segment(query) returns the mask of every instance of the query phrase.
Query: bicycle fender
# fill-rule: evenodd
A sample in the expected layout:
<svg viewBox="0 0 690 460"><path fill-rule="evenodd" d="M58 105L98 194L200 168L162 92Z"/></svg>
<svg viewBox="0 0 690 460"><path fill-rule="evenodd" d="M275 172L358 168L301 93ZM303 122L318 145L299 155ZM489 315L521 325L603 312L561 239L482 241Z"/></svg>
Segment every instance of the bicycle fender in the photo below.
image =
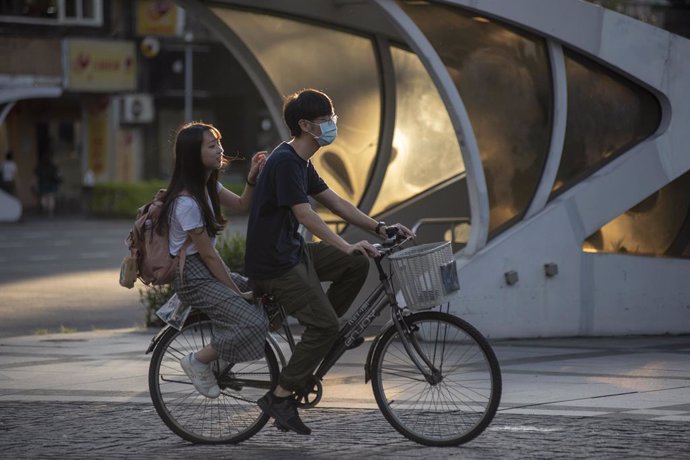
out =
<svg viewBox="0 0 690 460"><path fill-rule="evenodd" d="M144 354L149 354L153 351L155 347L162 337L172 326L166 324L151 340L149 346ZM192 312L185 322L185 325L191 324L200 320L207 318L206 315L196 312Z"/></svg>
<svg viewBox="0 0 690 460"><path fill-rule="evenodd" d="M152 338L148 348L147 349L145 353L146 354L150 354L154 349L157 344L165 333L167 331L172 327L170 325L166 325L158 331L158 333Z"/></svg>

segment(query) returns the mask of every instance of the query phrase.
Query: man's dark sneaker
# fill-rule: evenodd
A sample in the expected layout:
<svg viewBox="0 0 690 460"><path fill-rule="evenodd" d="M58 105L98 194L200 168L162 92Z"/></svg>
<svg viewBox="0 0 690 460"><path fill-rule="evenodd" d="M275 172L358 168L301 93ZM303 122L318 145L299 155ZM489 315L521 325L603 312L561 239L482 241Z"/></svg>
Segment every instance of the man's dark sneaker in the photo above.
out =
<svg viewBox="0 0 690 460"><path fill-rule="evenodd" d="M278 430L282 432L286 432L290 431L290 430L282 425L276 420L274 420L274 425Z"/></svg>
<svg viewBox="0 0 690 460"><path fill-rule="evenodd" d="M364 337L360 336L361 337L357 337L350 345L346 347L346 349L351 350L358 347L363 344L365 340Z"/></svg>
<svg viewBox="0 0 690 460"><path fill-rule="evenodd" d="M270 391L256 402L262 410L276 420L276 426L283 429L288 429L300 434L307 435L311 434L311 429L302 422L298 414L296 406L296 401L293 397L285 398L278 398L273 395L272 391Z"/></svg>

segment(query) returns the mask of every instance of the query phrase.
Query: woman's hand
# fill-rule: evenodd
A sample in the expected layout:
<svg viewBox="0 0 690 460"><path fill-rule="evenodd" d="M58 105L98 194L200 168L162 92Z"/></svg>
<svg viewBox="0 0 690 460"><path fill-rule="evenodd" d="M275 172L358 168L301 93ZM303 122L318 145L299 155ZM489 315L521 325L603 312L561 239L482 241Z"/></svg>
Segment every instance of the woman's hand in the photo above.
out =
<svg viewBox="0 0 690 460"><path fill-rule="evenodd" d="M263 168L265 164L267 156L267 151L259 151L252 157L251 162L250 170L248 174L247 180L251 183L256 183L259 174Z"/></svg>

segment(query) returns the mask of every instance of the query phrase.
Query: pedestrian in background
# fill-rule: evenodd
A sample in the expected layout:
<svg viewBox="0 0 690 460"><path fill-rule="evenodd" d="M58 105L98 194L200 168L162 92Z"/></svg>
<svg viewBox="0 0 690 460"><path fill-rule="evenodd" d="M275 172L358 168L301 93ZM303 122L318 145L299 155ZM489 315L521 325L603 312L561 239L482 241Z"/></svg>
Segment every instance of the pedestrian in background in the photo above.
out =
<svg viewBox="0 0 690 460"><path fill-rule="evenodd" d="M18 167L13 158L13 152L9 150L6 154L6 158L2 165L1 172L1 182L0 186L5 192L16 196L16 189L18 173Z"/></svg>
<svg viewBox="0 0 690 460"><path fill-rule="evenodd" d="M39 197L42 211L48 213L49 216L53 216L55 209L57 192L62 180L57 167L50 158L44 156L43 160L39 159L38 165L35 169L35 173L37 178L37 190Z"/></svg>
<svg viewBox="0 0 690 460"><path fill-rule="evenodd" d="M88 168L83 177L82 187L83 197L82 208L83 212L87 213L91 211L91 203L93 192L95 185L95 175L92 169Z"/></svg>

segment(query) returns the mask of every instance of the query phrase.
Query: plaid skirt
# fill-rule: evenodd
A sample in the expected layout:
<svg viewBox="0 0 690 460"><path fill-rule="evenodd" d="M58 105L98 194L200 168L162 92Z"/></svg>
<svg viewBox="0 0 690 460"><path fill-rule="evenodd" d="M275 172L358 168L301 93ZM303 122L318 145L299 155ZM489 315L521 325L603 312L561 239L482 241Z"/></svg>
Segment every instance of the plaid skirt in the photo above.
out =
<svg viewBox="0 0 690 460"><path fill-rule="evenodd" d="M212 322L212 333L211 344L223 360L233 363L237 363L261 358L264 354L264 345L268 329L268 321L263 307L251 304L213 276L197 253L186 257L183 273L184 278L182 284L179 273L175 277L174 287L181 301L206 314ZM233 280L242 292L250 291L246 278L236 273L232 273L225 267Z"/></svg>

